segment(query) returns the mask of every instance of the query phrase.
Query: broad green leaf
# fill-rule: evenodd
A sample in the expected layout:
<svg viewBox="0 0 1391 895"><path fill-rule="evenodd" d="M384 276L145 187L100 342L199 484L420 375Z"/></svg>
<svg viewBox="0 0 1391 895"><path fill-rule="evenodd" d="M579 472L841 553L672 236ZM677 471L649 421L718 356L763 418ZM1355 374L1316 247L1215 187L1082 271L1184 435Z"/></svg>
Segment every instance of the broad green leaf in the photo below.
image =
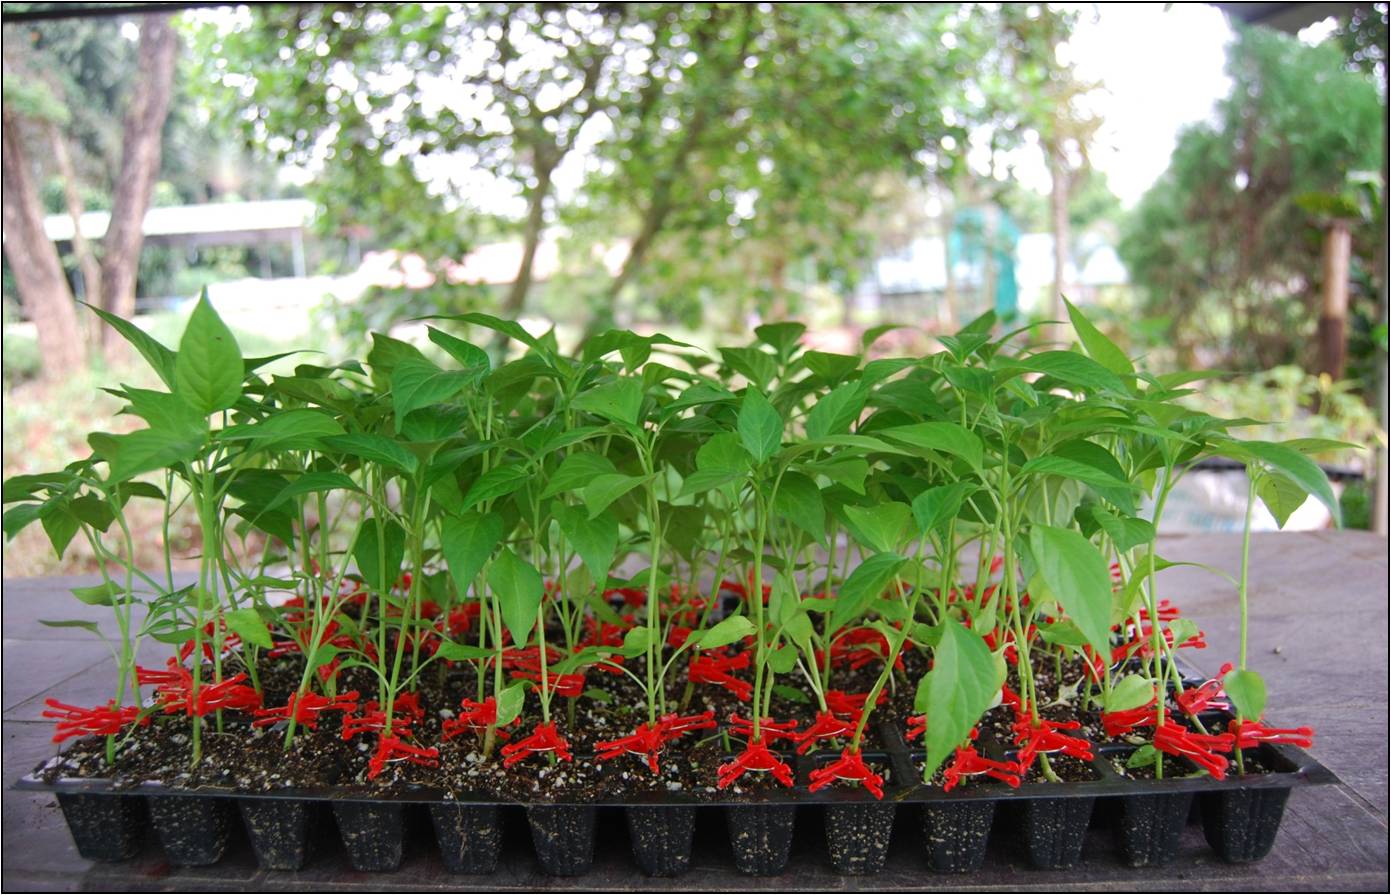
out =
<svg viewBox="0 0 1391 895"><path fill-rule="evenodd" d="M497 707L496 726L501 727L511 723L520 715L525 702L525 685L521 681L509 685L495 694Z"/></svg>
<svg viewBox="0 0 1391 895"><path fill-rule="evenodd" d="M1267 689L1262 677L1254 671L1237 669L1229 672L1223 679L1223 689L1242 718L1249 720L1259 720L1263 715L1267 697Z"/></svg>
<svg viewBox="0 0 1391 895"><path fill-rule="evenodd" d="M898 550L909 536L912 513L909 505L890 501L867 507L848 505L841 508L846 520L857 540L866 547L878 553L888 553Z"/></svg>
<svg viewBox="0 0 1391 895"><path fill-rule="evenodd" d="M774 455L781 445L783 430L783 420L761 391L751 385L745 392L737 422L737 428L742 444L756 464L762 464Z"/></svg>
<svg viewBox="0 0 1391 895"><path fill-rule="evenodd" d="M839 382L858 369L861 360L858 356L838 354L811 350L802 355L802 362L815 375L828 382L835 383Z"/></svg>
<svg viewBox="0 0 1391 895"><path fill-rule="evenodd" d="M1085 537L1073 530L1034 524L1030 536L1033 557L1043 581L1067 614L1087 638L1089 644L1100 655L1108 655L1111 623L1112 593L1109 572L1105 558Z"/></svg>
<svg viewBox="0 0 1391 895"><path fill-rule="evenodd" d="M474 661L490 658L495 654L493 650L472 645L454 642L441 639L436 654L447 661Z"/></svg>
<svg viewBox="0 0 1391 895"><path fill-rule="evenodd" d="M61 559L70 543L81 527L81 521L72 510L70 501L64 500L47 504L40 516L42 526L57 557Z"/></svg>
<svg viewBox="0 0 1391 895"><path fill-rule="evenodd" d="M427 327L429 340L445 351L466 370L473 371L480 377L487 374L490 368L490 359L483 349L467 341L432 327Z"/></svg>
<svg viewBox="0 0 1391 895"><path fill-rule="evenodd" d="M696 465L699 470L742 474L749 469L749 455L743 448L739 436L731 432L724 432L712 436L701 445L696 454Z"/></svg>
<svg viewBox="0 0 1391 895"><path fill-rule="evenodd" d="M1091 516L1112 540L1118 551L1125 552L1143 544L1151 543L1156 535L1153 524L1147 520L1131 516L1119 516L1100 506L1089 507Z"/></svg>
<svg viewBox="0 0 1391 895"><path fill-rule="evenodd" d="M1154 683L1143 675L1134 674L1123 677L1115 683L1105 700L1105 711L1110 712L1118 712L1138 708L1145 705L1155 698L1155 690Z"/></svg>
<svg viewBox="0 0 1391 895"><path fill-rule="evenodd" d="M951 454L966 460L973 468L980 469L983 463L984 447L980 438L969 430L955 423L945 422L927 422L889 428L874 433L879 437L889 439L921 449Z"/></svg>
<svg viewBox="0 0 1391 895"><path fill-rule="evenodd" d="M233 335L214 310L205 289L192 314L181 339L175 362L173 391L195 410L205 416L231 407L240 398L244 369L242 355Z"/></svg>
<svg viewBox="0 0 1391 895"><path fill-rule="evenodd" d="M1284 444L1260 441L1245 441L1238 444L1268 467L1283 474L1290 482L1297 485L1316 498L1328 508L1337 526L1342 526L1341 507L1323 470L1314 462L1296 450Z"/></svg>
<svg viewBox="0 0 1391 895"><path fill-rule="evenodd" d="M603 455L589 451L575 451L566 456L549 478L541 495L543 499L565 492L576 492L581 490L597 476L615 473L616 469L611 461Z"/></svg>
<svg viewBox="0 0 1391 895"><path fill-rule="evenodd" d="M780 322L763 324L755 328L755 334L760 341L772 347L782 355L788 354L807 329L804 324L796 322Z"/></svg>
<svg viewBox="0 0 1391 895"><path fill-rule="evenodd" d="M525 646L536 623L544 589L541 574L530 564L519 557L508 547L501 552L490 567L488 578L491 591L499 603L505 624L516 646Z"/></svg>
<svg viewBox="0 0 1391 895"><path fill-rule="evenodd" d="M820 543L825 541L825 520L826 512L821 493L814 481L807 476L790 470L781 477L773 502L773 512L804 531Z"/></svg>
<svg viewBox="0 0 1391 895"><path fill-rule="evenodd" d="M1077 352L1060 350L1043 352L1009 363L1031 371L1043 373L1071 386L1075 386L1094 391L1109 391L1122 394L1129 393L1125 383L1118 375L1099 363Z"/></svg>
<svg viewBox="0 0 1391 895"><path fill-rule="evenodd" d="M695 638L694 646L700 649L717 649L733 643L753 634L755 630L753 624L747 617L740 615L735 615L726 618Z"/></svg>
<svg viewBox="0 0 1391 895"><path fill-rule="evenodd" d="M324 437L323 442L329 449L350 455L357 458L391 466L408 473L414 473L420 464L418 458L398 442L384 436L367 433L349 433L344 435Z"/></svg>
<svg viewBox="0 0 1391 895"><path fill-rule="evenodd" d="M6 538L12 538L29 525L40 518L42 510L42 504L28 503L13 507L3 513L3 522L0 526Z"/></svg>
<svg viewBox="0 0 1391 895"><path fill-rule="evenodd" d="M267 626L255 608L248 607L224 612L222 617L227 627L244 641L269 650L274 644Z"/></svg>
<svg viewBox="0 0 1391 895"><path fill-rule="evenodd" d="M591 518L595 517L604 512L613 502L645 482L646 478L642 476L631 476L615 473L597 476L580 493Z"/></svg>
<svg viewBox="0 0 1391 895"><path fill-rule="evenodd" d="M592 518L579 506L563 506L556 509L555 515L563 533L588 568L595 581L606 581L616 552L619 539L618 521L609 515L602 515Z"/></svg>
<svg viewBox="0 0 1391 895"><path fill-rule="evenodd" d="M920 707L926 716L924 777L931 777L946 758L969 737L971 729L998 698L1004 681L1004 664L995 659L983 639L949 617L940 625L941 633L932 655L932 670L927 673L919 687Z"/></svg>
<svg viewBox="0 0 1391 895"><path fill-rule="evenodd" d="M683 481L679 496L684 497L704 492L743 480L745 473L737 472L719 470L705 470L701 469L694 472Z"/></svg>
<svg viewBox="0 0 1391 895"><path fill-rule="evenodd" d="M642 383L640 379L624 376L592 388L576 396L571 405L574 409L592 413L611 421L637 427L640 419L643 396Z"/></svg>
<svg viewBox="0 0 1391 895"><path fill-rule="evenodd" d="M1275 472L1268 472L1260 476L1257 486L1258 495L1274 517L1279 527L1283 529L1290 516L1310 498L1306 490L1281 473Z"/></svg>
<svg viewBox="0 0 1391 895"><path fill-rule="evenodd" d="M1063 300L1066 306L1071 323L1088 355L1104 367L1118 375L1133 375L1134 368L1128 357L1108 338L1093 325L1080 310L1064 297Z"/></svg>
<svg viewBox="0 0 1391 895"><path fill-rule="evenodd" d="M495 500L517 491L530 480L531 474L525 466L500 466L487 472L474 481L465 494L463 502L464 509L470 509L486 501Z"/></svg>
<svg viewBox="0 0 1391 895"><path fill-rule="evenodd" d="M339 490L352 491L361 491L356 483L348 476L340 472L316 471L300 475L280 491L267 503L261 508L261 512L270 512L286 502L309 494Z"/></svg>
<svg viewBox="0 0 1391 895"><path fill-rule="evenodd" d="M467 511L457 516L445 516L441 522L441 549L450 573L460 594L466 594L477 577L486 561L501 541L504 533L504 524L502 518L496 514L485 514L475 511Z"/></svg>
<svg viewBox="0 0 1391 895"><path fill-rule="evenodd" d="M387 594L395 587L401 578L406 538L406 533L399 523L391 519L369 518L363 522L353 553L358 569L369 588L376 594Z"/></svg>
<svg viewBox="0 0 1391 895"><path fill-rule="evenodd" d="M444 371L430 361L422 359L406 359L397 364L393 369L390 376L395 429L399 433L407 415L418 409L446 401L479 380L483 370L479 368L457 371Z"/></svg>
<svg viewBox="0 0 1391 895"><path fill-rule="evenodd" d="M866 399L866 390L858 383L846 383L819 397L806 417L805 428L808 439L819 439L827 436L847 433L863 411Z"/></svg>
<svg viewBox="0 0 1391 895"><path fill-rule="evenodd" d="M150 428L120 435L97 433L89 434L88 441L96 454L109 464L108 480L114 482L122 482L144 473L178 465L196 458L203 445L203 433Z"/></svg>
<svg viewBox="0 0 1391 895"><path fill-rule="evenodd" d="M912 502L912 513L921 535L944 531L951 520L957 517L965 500L978 488L974 483L962 481L930 488L920 493Z"/></svg>
<svg viewBox="0 0 1391 895"><path fill-rule="evenodd" d="M836 630L861 617L869 603L883 594L907 560L898 554L885 552L868 557L855 568L841 585L831 617L831 628Z"/></svg>
<svg viewBox="0 0 1391 895"><path fill-rule="evenodd" d="M87 631L100 637L103 636L97 623L96 622L81 620L46 620L40 619L39 623L47 627L56 628L79 628Z"/></svg>
<svg viewBox="0 0 1391 895"><path fill-rule="evenodd" d="M176 353L156 340L131 321L89 304L85 305L114 329L136 349L168 388L175 388L175 375Z"/></svg>
<svg viewBox="0 0 1391 895"><path fill-rule="evenodd" d="M101 583L93 586L72 588L70 592L79 600L87 605L100 606L113 606L117 599L125 595L125 589L113 580Z"/></svg>
<svg viewBox="0 0 1391 895"><path fill-rule="evenodd" d="M255 423L225 427L215 434L219 441L245 441L264 451L287 450L310 450L319 448L319 438L344 434L344 429L332 416L319 410L304 408L294 408L278 411L265 419Z"/></svg>
<svg viewBox="0 0 1391 895"><path fill-rule="evenodd" d="M799 655L798 649L789 644L784 644L764 655L769 669L776 674L785 674L791 671L796 665Z"/></svg>

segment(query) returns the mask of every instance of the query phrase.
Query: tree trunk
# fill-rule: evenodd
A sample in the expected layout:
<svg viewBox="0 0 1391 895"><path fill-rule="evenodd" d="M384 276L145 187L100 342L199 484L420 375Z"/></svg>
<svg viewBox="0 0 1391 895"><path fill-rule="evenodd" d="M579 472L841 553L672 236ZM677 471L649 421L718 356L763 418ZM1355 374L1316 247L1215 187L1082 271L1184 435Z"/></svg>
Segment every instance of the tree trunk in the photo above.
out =
<svg viewBox="0 0 1391 895"><path fill-rule="evenodd" d="M1065 161L1062 156L1061 147L1054 147L1048 154L1049 168L1052 185L1050 193L1050 202L1054 257L1054 275L1052 293L1047 309L1051 320L1061 321L1066 319L1063 298L1066 288L1066 267L1070 237L1068 210L1069 180ZM1052 327L1052 341L1064 341L1066 329L1059 323Z"/></svg>
<svg viewBox="0 0 1391 895"><path fill-rule="evenodd" d="M78 181L65 140L59 128L51 120L46 126L54 161L62 179L66 206L73 223L74 233L72 245L82 278L83 298L90 306L103 307L101 296L101 268L91 244L81 230L81 218L84 212L83 202L78 189ZM86 331L87 342L94 347L98 339L100 330L88 324ZM95 315L85 315L89 321L96 321Z"/></svg>
<svg viewBox="0 0 1391 895"><path fill-rule="evenodd" d="M52 381L71 375L85 365L85 349L79 330L75 305L55 247L44 231L42 209L16 118L8 106L3 111L3 156L0 167L3 171L0 198L5 236L4 249L14 275L24 312L36 327L44 379Z"/></svg>
<svg viewBox="0 0 1391 895"><path fill-rule="evenodd" d="M101 267L101 293L106 310L126 318L133 317L138 266L143 240L143 219L148 208L160 167L162 146L162 132L169 106L178 42L169 14L146 16L141 28L137 77L124 122L121 169L115 185L110 223L103 241L104 252ZM104 328L104 344L108 354L121 350L124 343L112 328Z"/></svg>
<svg viewBox="0 0 1391 895"><path fill-rule="evenodd" d="M1324 257L1324 273L1322 312L1318 325L1319 358L1318 372L1326 374L1336 381L1343 378L1346 355L1346 325L1351 247L1351 234L1345 221L1334 221L1325 234Z"/></svg>
<svg viewBox="0 0 1391 895"><path fill-rule="evenodd" d="M553 171L557 160L552 160L550 154L537 151L534 170L538 183L529 197L527 218L524 230L523 254L516 274L503 304L504 318L514 319L522 313L533 278L533 267L544 225L544 204L549 193Z"/></svg>
<svg viewBox="0 0 1391 895"><path fill-rule="evenodd" d="M938 322L942 332L951 333L956 330L957 308L957 285L953 262L954 260L951 248L951 239L955 221L954 209L949 209L944 212L942 220L942 231L945 280L941 309L938 315Z"/></svg>

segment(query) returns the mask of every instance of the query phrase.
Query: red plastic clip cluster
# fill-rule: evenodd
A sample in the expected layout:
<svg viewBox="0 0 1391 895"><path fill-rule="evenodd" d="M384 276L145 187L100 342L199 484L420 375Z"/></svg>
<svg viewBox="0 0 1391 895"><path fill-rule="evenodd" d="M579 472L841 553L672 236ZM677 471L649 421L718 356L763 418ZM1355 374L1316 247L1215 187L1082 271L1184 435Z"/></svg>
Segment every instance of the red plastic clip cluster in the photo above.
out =
<svg viewBox="0 0 1391 895"><path fill-rule="evenodd" d="M375 779L385 768L386 764L404 761L426 767L439 767L439 750L433 747L425 748L406 743L396 736L382 736L379 741L377 750L369 762L368 779Z"/></svg>
<svg viewBox="0 0 1391 895"><path fill-rule="evenodd" d="M254 713L257 720L253 721L253 727L267 727L293 718L297 724L312 729L316 729L320 714L325 711L335 711L350 713L356 710L359 693L355 691L349 691L331 699L325 696L309 692L292 694L284 706L260 709Z"/></svg>
<svg viewBox="0 0 1391 895"><path fill-rule="evenodd" d="M679 716L674 713L662 716L654 723L640 723L633 734L615 739L599 742L594 745L597 760L607 761L625 753L645 756L649 767L654 774L659 772L659 753L664 746L691 731L715 728L714 711L710 710L702 714Z"/></svg>
<svg viewBox="0 0 1391 895"><path fill-rule="evenodd" d="M766 745L764 737L749 740L744 750L732 760L718 767L717 787L723 789L733 784L745 773L771 773L775 780L789 787L793 785L793 778L791 768L777 757Z"/></svg>
<svg viewBox="0 0 1391 895"><path fill-rule="evenodd" d="M749 668L752 659L748 652L741 652L731 656L716 654L705 654L692 658L689 668L688 679L693 684L701 683L710 684L722 687L743 702L748 702L752 696L752 685L748 682L735 677L730 672Z"/></svg>
<svg viewBox="0 0 1391 895"><path fill-rule="evenodd" d="M963 777L984 775L1000 781L1016 789L1021 783L1021 769L1015 762L1001 761L986 758L978 753L974 747L966 746L957 749L952 764L948 766L944 772L944 791L949 791L957 785Z"/></svg>
<svg viewBox="0 0 1391 895"><path fill-rule="evenodd" d="M148 716L141 718L139 706L116 707L114 699L104 706L83 708L62 703L50 698L45 700L46 709L42 713L42 717L56 720L55 731L52 741L58 744L71 737L90 735L110 736L118 734L128 725L136 722L146 727L150 720Z"/></svg>
<svg viewBox="0 0 1391 895"><path fill-rule="evenodd" d="M555 724L537 723L531 734L502 748L503 766L510 767L524 760L531 755L553 752L559 760L568 761L572 760L572 754L567 741L559 735Z"/></svg>
<svg viewBox="0 0 1391 895"><path fill-rule="evenodd" d="M1160 751L1168 754L1187 758L1206 770L1216 779L1223 780L1229 763L1222 753L1231 752L1235 739L1232 734L1209 735L1196 733L1172 720L1156 728L1153 745Z"/></svg>
<svg viewBox="0 0 1391 895"><path fill-rule="evenodd" d="M883 777L865 764L859 751L846 748L834 762L812 771L810 775L809 791L815 792L837 780L858 783L878 799L883 799Z"/></svg>

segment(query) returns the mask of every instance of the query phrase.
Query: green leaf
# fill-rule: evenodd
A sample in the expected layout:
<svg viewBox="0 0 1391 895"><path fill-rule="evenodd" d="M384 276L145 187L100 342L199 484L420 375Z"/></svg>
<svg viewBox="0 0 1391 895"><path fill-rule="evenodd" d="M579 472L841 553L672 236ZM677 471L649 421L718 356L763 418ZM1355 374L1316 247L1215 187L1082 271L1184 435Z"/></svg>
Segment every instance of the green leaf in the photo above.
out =
<svg viewBox="0 0 1391 895"><path fill-rule="evenodd" d="M525 701L525 685L521 681L510 685L495 694L497 707L496 726L501 727L511 723L520 715Z"/></svg>
<svg viewBox="0 0 1391 895"><path fill-rule="evenodd" d="M1238 443L1268 467L1283 474L1290 482L1297 485L1316 498L1328 508L1336 525L1342 526L1341 507L1323 470L1309 458L1285 444L1260 441L1245 441Z"/></svg>
<svg viewBox="0 0 1391 895"><path fill-rule="evenodd" d="M121 482L150 471L173 467L195 458L203 445L203 433L150 428L120 435L93 433L87 438L95 453L109 464L108 479L113 482Z"/></svg>
<svg viewBox="0 0 1391 895"><path fill-rule="evenodd" d="M620 377L612 381L589 389L576 396L571 405L574 409L593 413L605 419L631 426L638 426L643 398L642 380L631 377Z"/></svg>
<svg viewBox="0 0 1391 895"><path fill-rule="evenodd" d="M473 661L490 658L495 654L493 650L472 645L458 643L441 639L436 654L447 661Z"/></svg>
<svg viewBox="0 0 1391 895"><path fill-rule="evenodd" d="M1257 491L1260 498L1270 511L1278 526L1283 529L1290 516L1309 499L1309 494L1300 486L1281 473L1275 472L1268 472L1258 478Z"/></svg>
<svg viewBox="0 0 1391 895"><path fill-rule="evenodd" d="M808 439L819 439L827 436L847 433L863 412L866 401L866 391L860 383L846 383L819 397L806 417L805 428Z"/></svg>
<svg viewBox="0 0 1391 895"><path fill-rule="evenodd" d="M582 490L581 497L591 517L595 517L604 512L613 502L645 482L647 478L640 476L631 476L615 473L597 476Z"/></svg>
<svg viewBox="0 0 1391 895"><path fill-rule="evenodd" d="M720 470L697 470L683 480L679 495L683 497L701 493L739 481L744 477L745 473Z"/></svg>
<svg viewBox="0 0 1391 895"><path fill-rule="evenodd" d="M269 512L286 502L308 494L338 490L355 491L361 490L351 478L340 472L317 471L302 474L277 493L259 512Z"/></svg>
<svg viewBox="0 0 1391 895"><path fill-rule="evenodd" d="M326 447L357 458L391 466L408 473L414 473L420 464L418 458L399 443L383 436L367 433L350 433L345 435L325 437L323 441Z"/></svg>
<svg viewBox="0 0 1391 895"><path fill-rule="evenodd" d="M536 621L543 594L544 587L541 575L531 564L519 557L508 547L501 552L490 568L488 579L492 593L499 602L505 624L516 646L525 646Z"/></svg>
<svg viewBox="0 0 1391 895"><path fill-rule="evenodd" d="M806 331L806 325L796 322L780 322L761 325L755 328L755 334L760 341L772 347L781 354L786 355Z"/></svg>
<svg viewBox="0 0 1391 895"><path fill-rule="evenodd" d="M595 581L602 582L606 580L616 552L619 539L618 521L609 515L602 515L592 518L578 506L563 506L556 510L555 515L562 531L588 568Z"/></svg>
<svg viewBox="0 0 1391 895"><path fill-rule="evenodd" d="M790 470L783 475L773 499L773 512L804 531L819 542L825 542L825 508L820 490L812 479L806 475Z"/></svg>
<svg viewBox="0 0 1391 895"><path fill-rule="evenodd" d="M880 430L875 435L921 449L949 454L965 459L974 469L980 469L983 463L984 447L980 438L969 430L955 423L945 422L926 422Z"/></svg>
<svg viewBox="0 0 1391 895"><path fill-rule="evenodd" d="M543 499L565 492L575 492L581 490L596 477L617 472L614 465L606 456L589 451L575 451L566 456L549 478L541 495Z"/></svg>
<svg viewBox="0 0 1391 895"><path fill-rule="evenodd" d="M3 513L3 521L0 526L6 538L12 538L29 525L40 518L42 510L42 504L26 503L9 509Z"/></svg>
<svg viewBox="0 0 1391 895"><path fill-rule="evenodd" d="M854 620L860 618L871 601L881 596L907 560L898 554L885 552L872 555L859 564L841 585L831 616L831 629L837 630Z"/></svg>
<svg viewBox="0 0 1391 895"><path fill-rule="evenodd" d="M168 388L175 388L175 375L176 357L175 352L156 340L135 324L117 315L88 304L86 306L114 329L136 349Z"/></svg>
<svg viewBox="0 0 1391 895"><path fill-rule="evenodd" d="M244 641L265 649L271 648L274 644L267 625L254 608L249 607L223 612L223 619L227 627Z"/></svg>
<svg viewBox="0 0 1391 895"><path fill-rule="evenodd" d="M858 369L860 361L859 356L839 354L812 350L803 354L802 361L811 372L823 380L833 383L839 382Z"/></svg>
<svg viewBox="0 0 1391 895"><path fill-rule="evenodd" d="M471 371L480 378L488 373L491 365L489 357L485 350L467 341L432 327L427 327L429 340L444 350L466 370Z"/></svg>
<svg viewBox="0 0 1391 895"><path fill-rule="evenodd" d="M391 519L369 518L364 520L353 553L353 557L364 580L374 593L386 595L400 581L405 548L406 533L400 524Z"/></svg>
<svg viewBox="0 0 1391 895"><path fill-rule="evenodd" d="M1088 355L1104 367L1118 375L1134 375L1134 368L1128 357L1108 338L1093 325L1080 310L1064 297L1064 301L1071 323Z"/></svg>
<svg viewBox="0 0 1391 895"><path fill-rule="evenodd" d="M278 411L265 419L255 423L225 427L216 433L218 441L246 441L263 451L286 450L312 450L320 447L319 438L344 434L344 429L332 416L319 410L304 408L293 408Z"/></svg>
<svg viewBox="0 0 1391 895"><path fill-rule="evenodd" d="M703 633L694 638L693 646L699 649L717 649L733 643L753 634L755 630L751 621L743 615L734 615L724 619Z"/></svg>
<svg viewBox="0 0 1391 895"><path fill-rule="evenodd" d="M783 644L770 652L764 653L768 668L775 674L785 674L791 671L796 665L799 655L798 651L793 645Z"/></svg>
<svg viewBox="0 0 1391 895"><path fill-rule="evenodd" d="M459 371L444 371L430 361L422 359L404 359L394 367L390 376L395 429L400 432L406 416L415 410L446 401L466 388L477 383L484 371L478 368Z"/></svg>
<svg viewBox="0 0 1391 895"><path fill-rule="evenodd" d="M1267 691L1265 683L1260 675L1254 671L1237 669L1230 672L1223 678L1223 688L1241 717L1248 720L1259 720L1263 715L1267 697Z"/></svg>
<svg viewBox="0 0 1391 895"><path fill-rule="evenodd" d="M1153 682L1142 675L1132 674L1124 677L1115 683L1105 701L1105 711L1110 712L1125 711L1143 706L1155 698L1155 687Z"/></svg>
<svg viewBox="0 0 1391 895"><path fill-rule="evenodd" d="M454 580L460 594L466 594L477 577L486 561L501 541L504 533L504 524L501 517L493 513L485 514L475 511L467 511L458 516L445 516L441 523L441 549L450 573Z"/></svg>
<svg viewBox="0 0 1391 895"><path fill-rule="evenodd" d="M712 436L701 445L696 454L696 465L698 470L741 474L749 470L748 454L743 448L740 438L733 432L723 432Z"/></svg>
<svg viewBox="0 0 1391 895"><path fill-rule="evenodd" d="M1146 743L1137 748L1126 761L1125 766L1129 769L1134 769L1146 767L1153 767L1160 757L1158 750L1151 744Z"/></svg>
<svg viewBox="0 0 1391 895"><path fill-rule="evenodd" d="M781 445L783 430L783 420L761 391L751 385L745 393L737 420L737 430L743 445L756 464L763 464L776 453Z"/></svg>
<svg viewBox="0 0 1391 895"><path fill-rule="evenodd" d="M464 509L469 509L481 503L508 495L518 490L530 480L531 476L527 468L522 466L502 466L489 471L476 479L465 494L463 503Z"/></svg>
<svg viewBox="0 0 1391 895"><path fill-rule="evenodd" d="M965 500L978 489L974 483L964 481L930 488L920 493L912 502L912 512L920 534L925 535L931 532L944 532L949 522L957 517Z"/></svg>
<svg viewBox="0 0 1391 895"><path fill-rule="evenodd" d="M80 529L81 521L73 512L68 500L47 503L40 514L41 524L57 557L61 559L67 547Z"/></svg>
<svg viewBox="0 0 1391 895"><path fill-rule="evenodd" d="M780 684L774 684L771 689L773 694L788 701L804 704L809 704L812 702L811 697L798 688Z"/></svg>
<svg viewBox="0 0 1391 895"><path fill-rule="evenodd" d="M866 547L878 553L897 551L908 535L912 513L908 505L897 502L883 502L870 507L847 505L842 508L845 518L857 540Z"/></svg>
<svg viewBox="0 0 1391 895"><path fill-rule="evenodd" d="M1140 545L1151 543L1156 535L1153 524L1147 520L1131 516L1119 516L1107 509L1096 504L1079 509L1079 513L1089 515L1112 540L1117 550L1121 552L1126 552Z"/></svg>
<svg viewBox="0 0 1391 895"><path fill-rule="evenodd" d="M1099 363L1077 352L1060 350L1039 353L1012 363L1031 371L1043 373L1071 386L1075 386L1095 391L1109 391L1124 394L1129 392L1120 377Z"/></svg>
<svg viewBox="0 0 1391 895"><path fill-rule="evenodd" d="M81 620L46 620L40 619L39 623L47 627L56 628L77 628L89 631L91 633L104 638L97 623L96 622Z"/></svg>
<svg viewBox="0 0 1391 895"><path fill-rule="evenodd" d="M1095 546L1076 531L1035 524L1031 530L1030 543L1034 560L1045 584L1070 618L1083 633L1094 650L1101 655L1108 655L1111 623L1112 593L1109 572L1105 559Z"/></svg>
<svg viewBox="0 0 1391 895"><path fill-rule="evenodd" d="M173 391L195 410L205 416L231 407L240 398L244 369L242 355L233 335L214 310L204 290L192 314L181 339L175 363Z"/></svg>
<svg viewBox="0 0 1391 895"><path fill-rule="evenodd" d="M948 756L969 737L971 729L999 696L1004 679L1003 663L996 660L983 640L953 619L948 618L940 625L941 633L933 652L932 667L920 685L921 707L926 715L924 776L930 777Z"/></svg>
<svg viewBox="0 0 1391 895"><path fill-rule="evenodd" d="M87 605L100 606L113 606L117 598L125 595L125 590L116 581L108 581L97 585L85 587L72 588L70 592L79 600Z"/></svg>

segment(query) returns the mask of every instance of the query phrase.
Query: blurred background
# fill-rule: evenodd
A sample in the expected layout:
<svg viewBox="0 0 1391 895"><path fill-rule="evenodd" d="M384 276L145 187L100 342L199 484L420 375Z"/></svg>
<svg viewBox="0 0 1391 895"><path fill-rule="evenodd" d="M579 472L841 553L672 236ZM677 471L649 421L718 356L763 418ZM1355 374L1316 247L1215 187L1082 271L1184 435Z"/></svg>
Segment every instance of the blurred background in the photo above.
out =
<svg viewBox="0 0 1391 895"><path fill-rule="evenodd" d="M1387 3L714 5L705 3L173 4L137 14L119 4L3 3L4 476L53 468L85 454L87 431L123 427L101 385L153 380L78 300L133 320L154 338L174 345L191 301L204 287L250 356L310 348L334 360L362 350L372 329L412 339L422 315L482 310L557 331L564 346L609 326L656 331L708 347L743 339L760 320L803 319L817 348L853 351L863 330L887 321L911 324L877 343L888 354L932 351L934 340L990 308L1019 322L1065 319L1058 296L1076 301L1112 338L1156 370L1191 366L1219 371L1190 400L1207 412L1270 421L1257 435L1332 437L1366 446L1319 457L1336 478L1350 527L1376 525L1377 447L1385 447ZM1170 505L1166 531L1239 529L1245 492L1240 470L1204 469ZM4 546L7 577L88 569L89 556L57 557L33 528ZM1321 528L1330 522L1311 502L1288 527ZM192 552L192 527L173 533Z"/></svg>

